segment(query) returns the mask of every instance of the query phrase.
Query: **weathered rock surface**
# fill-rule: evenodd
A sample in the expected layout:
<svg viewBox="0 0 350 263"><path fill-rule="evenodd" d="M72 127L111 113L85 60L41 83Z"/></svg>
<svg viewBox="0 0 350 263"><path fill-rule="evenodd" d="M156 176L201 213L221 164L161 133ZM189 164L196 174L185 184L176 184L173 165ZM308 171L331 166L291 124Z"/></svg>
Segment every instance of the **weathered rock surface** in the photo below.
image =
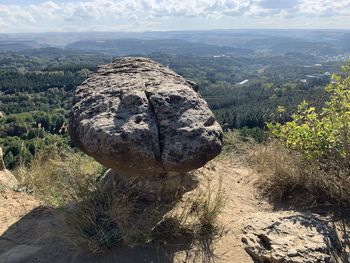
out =
<svg viewBox="0 0 350 263"><path fill-rule="evenodd" d="M76 90L74 98L70 121L70 132L72 139L78 147L104 165L122 174L136 176L146 176L170 172L186 172L200 167L221 152L222 130L206 103L196 91L196 85L150 59L128 57L115 60L112 64L102 66L81 85Z"/></svg>
<svg viewBox="0 0 350 263"><path fill-rule="evenodd" d="M278 213L257 213L252 217L248 219L248 223L243 230L244 235L242 238L246 250L251 257L258 262L265 263L271 262L272 263L286 262L291 263L301 263L306 262L311 263L328 262L337 263L335 259L341 249L341 246L334 229L326 222L311 215L307 215L293 212L280 212Z"/></svg>
<svg viewBox="0 0 350 263"><path fill-rule="evenodd" d="M9 171L6 169L5 164L3 158L3 152L1 146L0 148L0 186L2 186L10 188L14 188L18 186L18 182L14 175Z"/></svg>

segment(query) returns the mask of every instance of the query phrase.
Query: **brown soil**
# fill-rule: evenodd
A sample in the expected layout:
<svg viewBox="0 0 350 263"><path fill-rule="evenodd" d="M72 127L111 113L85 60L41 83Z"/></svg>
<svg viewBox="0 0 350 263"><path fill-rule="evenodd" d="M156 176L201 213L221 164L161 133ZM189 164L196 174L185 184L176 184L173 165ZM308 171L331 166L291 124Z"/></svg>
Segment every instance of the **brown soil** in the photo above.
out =
<svg viewBox="0 0 350 263"><path fill-rule="evenodd" d="M40 207L40 202L32 196L22 192L16 192L9 190L5 190L2 192L0 192L0 235L2 235L14 224L18 221L24 216L29 213L35 208Z"/></svg>

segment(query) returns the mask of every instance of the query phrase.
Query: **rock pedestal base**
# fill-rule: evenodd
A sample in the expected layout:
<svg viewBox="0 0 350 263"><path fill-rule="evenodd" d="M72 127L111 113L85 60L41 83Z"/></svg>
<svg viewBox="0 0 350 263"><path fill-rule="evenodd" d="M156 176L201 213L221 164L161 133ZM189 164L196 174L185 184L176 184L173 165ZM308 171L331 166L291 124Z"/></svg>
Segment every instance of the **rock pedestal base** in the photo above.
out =
<svg viewBox="0 0 350 263"><path fill-rule="evenodd" d="M170 172L147 177L141 176L136 177L134 176L126 176L109 169L106 172L101 179L101 188L106 191L118 188L133 188L137 190L140 198L152 202L156 201L167 202L174 200L186 192L193 190L198 184L198 180L195 176L188 173L184 173Z"/></svg>

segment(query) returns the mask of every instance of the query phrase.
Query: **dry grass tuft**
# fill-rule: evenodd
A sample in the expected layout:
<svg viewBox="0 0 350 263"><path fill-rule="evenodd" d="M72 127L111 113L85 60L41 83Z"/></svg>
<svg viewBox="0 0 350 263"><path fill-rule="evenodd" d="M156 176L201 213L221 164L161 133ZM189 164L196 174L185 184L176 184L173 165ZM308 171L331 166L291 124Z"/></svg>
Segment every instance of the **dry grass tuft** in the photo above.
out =
<svg viewBox="0 0 350 263"><path fill-rule="evenodd" d="M79 199L68 209L64 210L62 218L69 230L69 239L76 248L85 248L95 253L101 253L108 249L120 246L150 245L162 247L180 240L198 244L205 240L211 240L219 234L222 227L218 219L224 205L224 196L221 186L219 191L213 191L210 183L208 181L207 191L196 191L188 195L185 202L180 203L148 203L139 198L139 189L132 185L123 189L117 188L108 192L101 191L98 187L92 192L84 189L77 195Z"/></svg>
<svg viewBox="0 0 350 263"><path fill-rule="evenodd" d="M91 158L81 153L77 153L67 150L63 150L53 147L44 150L36 155L33 160L30 167L20 167L15 172L20 184L20 188L32 193L38 197L48 205L55 207L62 206L75 199L75 195L79 192L81 185L87 186L92 184L93 181L96 180L96 176L102 173L103 167Z"/></svg>
<svg viewBox="0 0 350 263"><path fill-rule="evenodd" d="M286 201L290 201L296 204L307 206L325 203L335 203L339 204L343 203L350 204L350 177L338 174L331 170L325 171L316 161L308 161L304 159L295 151L289 150L276 141L272 141L264 145L258 145L249 160L261 175L258 187L273 200Z"/></svg>
<svg viewBox="0 0 350 263"><path fill-rule="evenodd" d="M201 237L210 236L214 236L220 233L223 227L220 223L218 219L223 210L225 203L225 193L222 187L222 180L220 177L220 180L216 186L216 189L213 189L213 181L208 178L204 189L198 189L195 198L188 200L189 204L187 205L190 207L189 214L196 218L195 223L193 227L195 236Z"/></svg>
<svg viewBox="0 0 350 263"><path fill-rule="evenodd" d="M193 253L189 257L188 262L214 262L216 257L213 244L215 240L220 239L225 231L225 225L219 220L225 206L226 195L223 189L221 176L218 181L210 178L203 178L203 182L200 187L199 187L192 192L185 195L182 202L178 203L177 206L168 213L165 221L167 225L172 225L171 228L167 228L167 232L159 232L159 236L167 237L165 241L170 240L174 237L179 238L186 238L190 241ZM174 231L169 232L170 229Z"/></svg>
<svg viewBox="0 0 350 263"><path fill-rule="evenodd" d="M218 219L222 212L225 205L225 193L222 186L222 178L217 182L207 177L204 184L185 196L183 202L179 203L177 207L171 211L170 217L176 219L182 226L186 226L192 230L192 235L196 240L202 236L210 236L212 237L220 233L220 231L223 227Z"/></svg>
<svg viewBox="0 0 350 263"><path fill-rule="evenodd" d="M74 202L69 206L62 209L60 215L68 230L67 238L77 249L82 248L88 249L94 253L99 253L107 249L123 245L132 231L131 226L130 218L133 211L136 199L132 193L120 192L106 192L102 191L97 187L97 183L93 183L89 186L81 187L76 193Z"/></svg>
<svg viewBox="0 0 350 263"><path fill-rule="evenodd" d="M242 136L238 131L234 130L233 131L229 131L224 133L223 148L222 152L219 156L218 158L234 158L236 161L246 159L246 158L254 147L257 145L256 141L251 137Z"/></svg>

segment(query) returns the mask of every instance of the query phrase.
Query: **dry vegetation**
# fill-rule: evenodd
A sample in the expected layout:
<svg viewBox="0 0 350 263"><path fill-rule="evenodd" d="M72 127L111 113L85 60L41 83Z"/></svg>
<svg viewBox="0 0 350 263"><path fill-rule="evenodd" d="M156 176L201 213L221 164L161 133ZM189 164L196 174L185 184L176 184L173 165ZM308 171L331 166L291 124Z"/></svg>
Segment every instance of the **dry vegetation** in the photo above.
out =
<svg viewBox="0 0 350 263"><path fill-rule="evenodd" d="M224 133L224 137L223 148L222 152L217 158L229 159L233 159L233 158L237 161L246 161L248 156L250 155L252 151L257 145L256 141L253 138L249 137L241 136L238 132L233 130L234 131L228 131Z"/></svg>
<svg viewBox="0 0 350 263"><path fill-rule="evenodd" d="M291 201L297 204L307 206L327 203L330 204L350 204L350 177L340 174L335 171L322 169L318 162L303 159L298 152L292 150L288 150L277 141L272 141L263 145L257 145L250 160L253 165L262 176L258 186L262 191L265 194L276 200Z"/></svg>
<svg viewBox="0 0 350 263"><path fill-rule="evenodd" d="M246 163L253 167L260 175L257 185L262 195L276 201L290 201L301 206L306 206L323 204L346 205L350 205L350 177L345 174L338 173L338 169L325 169L319 162L305 159L297 151L288 149L276 139L271 139L262 144L258 144L251 139L240 136L237 132L233 131L225 133L225 143L223 152L220 158L239 158L242 163Z"/></svg>
<svg viewBox="0 0 350 263"><path fill-rule="evenodd" d="M96 180L97 176L101 174L103 170L102 166L86 155L81 153L76 153L70 150L61 150L54 145L45 149L37 154L32 161L31 165L28 167L20 166L15 172L16 176L19 180L20 184L20 189L32 193L48 205L54 207L63 206L76 199L81 187L86 187L92 184Z"/></svg>
<svg viewBox="0 0 350 263"><path fill-rule="evenodd" d="M139 189L135 186L131 185L126 188L116 188L108 192L101 191L99 187L90 187L77 194L78 198L69 209L64 209L63 220L69 229L69 240L78 248L84 247L96 253L103 252L107 249L114 248L120 246L151 245L164 246L171 242L187 239L187 242L195 243L203 239L211 239L220 234L221 226L218 221L218 217L222 211L224 198L222 191L196 191L189 196L184 202L179 201L172 203L149 203L139 198ZM210 189L210 185L206 186Z"/></svg>
<svg viewBox="0 0 350 263"><path fill-rule="evenodd" d="M120 246L151 245L163 246L171 242L184 239L193 244L200 244L204 240L212 240L220 234L222 229L218 219L224 205L224 194L221 187L221 182L214 186L212 181L206 182L205 189L199 188L191 193L183 200L178 199L170 203L152 203L141 199L139 186L133 185L126 187L117 187L108 191L101 190L99 186L99 179L104 172L104 168L86 155L66 150L62 150L52 147L36 155L30 167L21 167L15 172L21 183L20 189L31 193L36 196L47 205L55 208L58 215L66 225L69 234L65 236L76 248L84 248L96 253L100 253L108 249Z"/></svg>

